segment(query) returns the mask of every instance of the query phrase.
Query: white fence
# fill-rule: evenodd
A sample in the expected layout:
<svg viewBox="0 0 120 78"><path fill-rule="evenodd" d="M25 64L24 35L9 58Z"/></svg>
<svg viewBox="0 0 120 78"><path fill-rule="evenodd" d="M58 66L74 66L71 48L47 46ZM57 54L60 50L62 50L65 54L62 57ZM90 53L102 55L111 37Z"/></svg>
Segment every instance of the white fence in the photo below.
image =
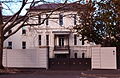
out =
<svg viewBox="0 0 120 78"><path fill-rule="evenodd" d="M99 45L93 45L89 46L74 46L70 47L71 51L70 55L71 53L70 57L73 58L75 57L74 54L77 53L77 57L80 58L82 58L82 53L86 54L85 55L85 58L92 58L92 48L97 47L102 47Z"/></svg>
<svg viewBox="0 0 120 78"><path fill-rule="evenodd" d="M90 68L95 69L117 69L117 65L116 52L116 47L102 47L98 45L99 46L77 46L71 47L71 51L70 55L71 53L71 58L75 58L74 54L77 53L78 55L77 56L78 58L82 58L82 53L86 54L85 55L85 58L91 58L91 62L92 66L91 64L92 67Z"/></svg>
<svg viewBox="0 0 120 78"><path fill-rule="evenodd" d="M92 69L117 69L116 56L116 47L96 47L92 48Z"/></svg>
<svg viewBox="0 0 120 78"><path fill-rule="evenodd" d="M3 56L3 66L5 67L9 67L24 68L46 68L47 70L48 66L48 57L47 48L40 48L36 49L4 49Z"/></svg>
<svg viewBox="0 0 120 78"><path fill-rule="evenodd" d="M48 69L48 55L47 48L38 48L34 49L4 49L3 56L3 66L6 67L24 68L44 68ZM92 67L90 68L95 69L117 69L116 58L116 47L102 47L98 46L98 47L89 46L86 48L82 49L78 49L78 53L80 51L81 53L81 50L84 50L86 54L86 57L84 58L91 58L92 60L91 59L92 65L91 65Z"/></svg>

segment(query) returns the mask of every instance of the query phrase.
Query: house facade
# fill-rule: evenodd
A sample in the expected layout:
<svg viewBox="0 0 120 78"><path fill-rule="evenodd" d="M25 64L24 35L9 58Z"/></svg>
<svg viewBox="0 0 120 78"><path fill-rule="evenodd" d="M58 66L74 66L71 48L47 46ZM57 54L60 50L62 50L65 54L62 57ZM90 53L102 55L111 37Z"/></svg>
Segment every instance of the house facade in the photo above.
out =
<svg viewBox="0 0 120 78"><path fill-rule="evenodd" d="M50 4L43 4L33 7L29 13L30 16L28 22L32 26L25 26L21 29L15 34L13 35L4 42L4 47L6 47L10 49L26 49L48 47L49 45L49 57L52 58L91 58L91 51L88 46L92 46L91 45L91 44L86 41L84 43L79 39L82 37L77 35L77 34L73 28L75 25L79 24L79 17L75 8L73 5L76 6L76 4L66 4L66 5L59 3L54 4L56 3L52 3ZM15 28L13 28L8 34L12 32ZM94 46L94 44L92 45L93 46ZM44 24L41 24L42 23Z"/></svg>
<svg viewBox="0 0 120 78"><path fill-rule="evenodd" d="M82 36L78 35L74 29L73 31L73 26L79 25L79 21L80 21L76 8L79 7L79 4L63 4L59 3L55 4L56 3L53 3L49 4L42 4L31 8L30 12L29 13L29 18L27 22L28 26L24 26L16 33L8 38L4 43L4 48L8 49L4 49L3 56L3 64L5 67L32 68L37 68L56 69L73 69L77 70L88 69L115 69L117 68L116 57L116 48L114 47L100 47L100 45L96 45L93 43L89 43L88 41L84 41L84 42L80 40ZM17 28L18 27L15 27L6 34L9 34ZM80 7L83 9L86 7Z"/></svg>

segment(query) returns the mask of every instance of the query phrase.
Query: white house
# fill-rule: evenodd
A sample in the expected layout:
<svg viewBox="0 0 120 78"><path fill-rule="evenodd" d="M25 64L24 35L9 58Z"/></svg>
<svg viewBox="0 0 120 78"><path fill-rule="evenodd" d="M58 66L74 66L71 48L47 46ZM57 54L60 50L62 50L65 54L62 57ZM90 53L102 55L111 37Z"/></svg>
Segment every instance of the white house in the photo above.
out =
<svg viewBox="0 0 120 78"><path fill-rule="evenodd" d="M116 56L113 52L115 52L115 48L108 50L110 48L105 49L100 48L100 46L98 45L91 44L86 41L85 41L83 45L83 41L80 41L81 36L78 36L76 32L73 29L74 26L78 24L79 24L79 17L77 13L76 7L79 7L80 4L68 3L70 4L55 3L52 3L48 4L43 4L33 7L32 8L29 13L30 17L29 18L28 23L32 25L33 26L26 26L21 29L15 34L8 38L4 43L4 47L6 47L10 49L25 49L25 51L28 49L34 49L33 51L37 51L39 54L39 51L46 51L46 49L42 50L37 50L40 48L45 48L49 47L49 58L92 58L92 66L94 66L91 68L105 68L109 65L110 62L108 63L107 64L108 58L105 60L104 61L104 57L102 57L104 62L101 63L101 57L98 58L102 52L103 49L105 50L104 52L106 55L106 50L109 54L110 50L111 52L110 58L113 57L113 61L114 65L113 69L116 69L116 62L115 60ZM106 66L106 67L101 67L100 64L104 64L105 62ZM8 34L12 32L15 28L16 27L14 27ZM45 21L44 22L44 23L40 25L41 22ZM48 62L46 61L44 64L45 64ZM47 20L44 21L44 19L45 19ZM28 52L26 55L29 54ZM87 63L86 61L85 66ZM92 49L94 51L92 52ZM46 55L47 54L43 55L46 56ZM46 58L45 58L43 59L48 59ZM78 63L81 64L81 62ZM32 65L30 66L35 66L33 65ZM111 68L111 66L108 67ZM29 50L27 51L29 51L32 52ZM95 46L95 50L94 48ZM33 52L32 54L34 54ZM112 55L114 54L114 56ZM36 56L38 57L40 56ZM95 57L93 58L91 57ZM12 59L14 59L13 57ZM37 59L39 58L35 58ZM30 63L31 65L31 62ZM38 66L39 68L39 65Z"/></svg>
<svg viewBox="0 0 120 78"><path fill-rule="evenodd" d="M73 58L74 58L74 53L78 53L77 55L80 59L82 56L83 51L82 51L78 48L81 47L82 43L82 41L78 40L81 38L79 37L78 37L76 32L73 31L73 27L77 24L79 19L77 15L77 11L74 9L73 5L76 6L76 4L66 4L66 5L59 3L52 3L50 4L44 4L36 6L31 9L30 13L29 13L31 17L29 19L29 23L32 24L37 24L41 23L46 17L46 19L44 22L44 24L31 26L26 26L24 27L15 34L9 38L5 41L4 46L13 49L21 49L38 48L48 46L50 47L50 56L51 58L58 57L69 57L69 54L71 54L70 57ZM91 57L90 53L85 53L85 57L89 58ZM52 11L50 10L55 10L51 15L51 12L47 12L50 11ZM86 43L83 45L87 45L87 41ZM50 15L50 16L48 19L47 17ZM9 33L13 31L11 29L11 31ZM58 7L59 9L57 9ZM13 29L14 31L14 28Z"/></svg>

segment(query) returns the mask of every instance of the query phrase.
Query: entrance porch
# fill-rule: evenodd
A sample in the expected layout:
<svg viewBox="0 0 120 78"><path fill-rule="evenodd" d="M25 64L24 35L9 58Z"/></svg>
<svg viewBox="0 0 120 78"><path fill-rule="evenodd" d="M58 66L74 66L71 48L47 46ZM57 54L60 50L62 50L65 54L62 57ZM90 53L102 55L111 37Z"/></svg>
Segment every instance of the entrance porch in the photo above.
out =
<svg viewBox="0 0 120 78"><path fill-rule="evenodd" d="M69 42L69 34L55 34L54 37L54 52L55 58L69 58L70 57L70 53Z"/></svg>

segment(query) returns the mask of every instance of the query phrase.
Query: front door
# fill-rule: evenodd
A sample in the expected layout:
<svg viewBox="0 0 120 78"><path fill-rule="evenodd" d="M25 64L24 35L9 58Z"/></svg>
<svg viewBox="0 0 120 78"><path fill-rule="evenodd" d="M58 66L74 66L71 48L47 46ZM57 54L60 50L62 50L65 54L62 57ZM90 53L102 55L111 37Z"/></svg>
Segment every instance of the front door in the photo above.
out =
<svg viewBox="0 0 120 78"><path fill-rule="evenodd" d="M60 47L64 46L64 37L59 37L59 45Z"/></svg>

